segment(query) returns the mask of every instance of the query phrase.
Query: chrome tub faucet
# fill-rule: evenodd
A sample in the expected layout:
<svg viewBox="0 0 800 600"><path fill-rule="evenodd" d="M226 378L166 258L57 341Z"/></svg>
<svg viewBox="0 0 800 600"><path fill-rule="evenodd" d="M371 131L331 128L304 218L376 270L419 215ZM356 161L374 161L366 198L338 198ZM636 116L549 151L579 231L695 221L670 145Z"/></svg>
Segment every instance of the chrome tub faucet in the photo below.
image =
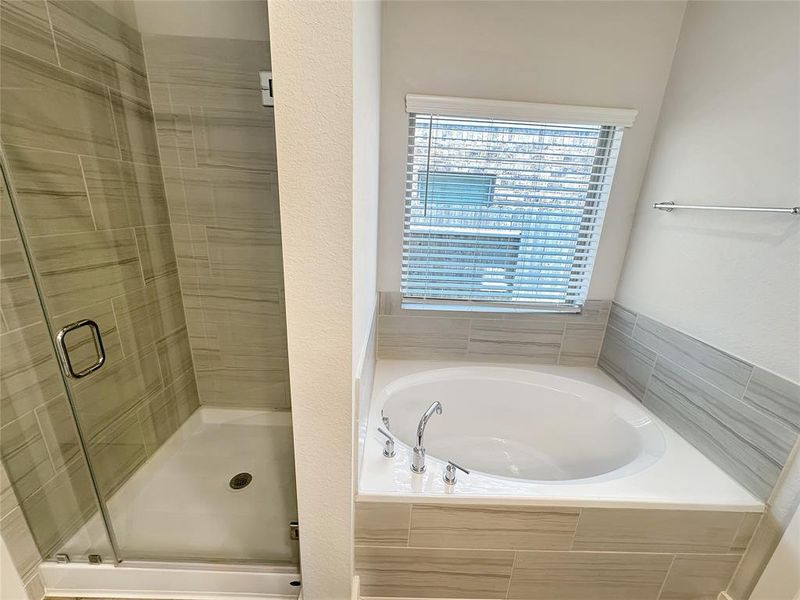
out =
<svg viewBox="0 0 800 600"><path fill-rule="evenodd" d="M424 473L426 468L425 459L426 453L423 440L426 426L429 420L434 413L438 414L442 414L442 404L438 401L434 401L427 409L422 416L419 422L417 430L417 440L416 445L413 450L413 454L411 468L412 472L417 473Z"/></svg>

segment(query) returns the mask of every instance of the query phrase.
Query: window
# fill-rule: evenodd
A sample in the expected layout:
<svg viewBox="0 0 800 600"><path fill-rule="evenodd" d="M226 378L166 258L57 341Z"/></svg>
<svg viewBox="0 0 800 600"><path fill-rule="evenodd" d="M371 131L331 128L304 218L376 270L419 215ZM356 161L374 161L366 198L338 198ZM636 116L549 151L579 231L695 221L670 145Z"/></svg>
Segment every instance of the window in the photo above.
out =
<svg viewBox="0 0 800 600"><path fill-rule="evenodd" d="M632 124L635 111L413 96L408 96L409 131L402 266L402 287L404 304L443 304L458 307L517 310L579 311L585 300L624 126Z"/></svg>

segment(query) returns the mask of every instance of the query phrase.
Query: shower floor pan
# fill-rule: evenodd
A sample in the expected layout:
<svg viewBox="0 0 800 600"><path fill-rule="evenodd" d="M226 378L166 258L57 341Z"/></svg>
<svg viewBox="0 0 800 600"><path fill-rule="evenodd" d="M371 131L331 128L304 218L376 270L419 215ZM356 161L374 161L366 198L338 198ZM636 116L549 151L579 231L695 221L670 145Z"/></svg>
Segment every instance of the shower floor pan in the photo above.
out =
<svg viewBox="0 0 800 600"><path fill-rule="evenodd" d="M290 584L297 579L297 543L289 538L289 523L296 515L291 413L200 407L153 456L106 502L123 562L119 566L45 563L40 567L49 595L89 597L162 598L188 599L297 597L298 588ZM106 535L98 513L59 550L74 557L85 556L89 548L97 548ZM232 489L248 480L246 476L231 480L244 472L253 478L241 489Z"/></svg>

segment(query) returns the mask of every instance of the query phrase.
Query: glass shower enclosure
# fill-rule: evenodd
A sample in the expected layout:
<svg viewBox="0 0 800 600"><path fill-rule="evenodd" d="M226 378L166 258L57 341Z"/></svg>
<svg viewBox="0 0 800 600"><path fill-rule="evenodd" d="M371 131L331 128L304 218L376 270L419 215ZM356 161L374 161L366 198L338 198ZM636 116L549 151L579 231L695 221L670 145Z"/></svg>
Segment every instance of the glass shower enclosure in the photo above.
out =
<svg viewBox="0 0 800 600"><path fill-rule="evenodd" d="M268 44L157 36L149 41L147 66L142 35L92 2L4 3L0 54L2 203L0 247L0 446L4 485L13 492L42 559L81 562L155 561L251 564L297 564L296 505L272 113L260 105L257 68L245 85L226 75L269 65ZM168 71L191 55L201 73L220 60L212 77L230 82L232 92L194 89L191 106L180 104L180 74Z"/></svg>

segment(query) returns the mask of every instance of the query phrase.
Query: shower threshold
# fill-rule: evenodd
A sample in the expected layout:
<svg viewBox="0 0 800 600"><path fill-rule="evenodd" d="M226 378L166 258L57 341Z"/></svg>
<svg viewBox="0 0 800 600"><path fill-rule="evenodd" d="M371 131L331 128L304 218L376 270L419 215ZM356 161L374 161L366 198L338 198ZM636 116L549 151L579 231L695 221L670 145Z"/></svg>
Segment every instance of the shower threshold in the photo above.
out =
<svg viewBox="0 0 800 600"><path fill-rule="evenodd" d="M92 565L76 561L65 565L49 561L39 566L48 595L57 597L195 600L298 598L297 542L289 538L289 522L296 518L294 471L290 412L201 407L106 501L123 562ZM75 557L86 556L90 548L98 548L106 530L97 513L61 547L60 552Z"/></svg>
<svg viewBox="0 0 800 600"><path fill-rule="evenodd" d="M270 566L209 565L173 563L152 563L131 561L116 565L62 564L51 562L42 563L39 568L48 597L111 598L139 599L204 600L296 600L300 589L296 584L299 578L296 567Z"/></svg>

